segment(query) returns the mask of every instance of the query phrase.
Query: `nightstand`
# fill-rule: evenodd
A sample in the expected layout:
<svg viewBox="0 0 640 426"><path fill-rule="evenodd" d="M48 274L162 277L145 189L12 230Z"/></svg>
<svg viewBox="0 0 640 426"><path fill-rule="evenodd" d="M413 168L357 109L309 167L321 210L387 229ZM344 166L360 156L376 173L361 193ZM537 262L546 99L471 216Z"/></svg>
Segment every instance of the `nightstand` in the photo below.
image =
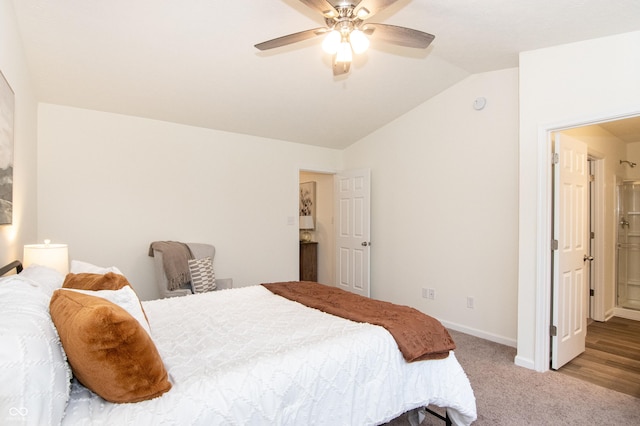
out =
<svg viewBox="0 0 640 426"><path fill-rule="evenodd" d="M312 281L317 282L317 252L318 242L300 242L300 257L299 261L300 281Z"/></svg>

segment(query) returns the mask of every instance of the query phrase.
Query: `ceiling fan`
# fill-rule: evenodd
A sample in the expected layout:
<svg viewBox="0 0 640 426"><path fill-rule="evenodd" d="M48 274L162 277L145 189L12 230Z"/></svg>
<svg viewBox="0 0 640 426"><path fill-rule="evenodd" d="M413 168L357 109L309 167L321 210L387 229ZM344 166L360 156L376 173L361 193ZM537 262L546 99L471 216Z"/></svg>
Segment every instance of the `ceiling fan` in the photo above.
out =
<svg viewBox="0 0 640 426"><path fill-rule="evenodd" d="M304 4L322 14L325 20L326 27L317 28L287 35L263 42L255 45L258 50L267 50L287 45L326 34L323 44L323 49L328 53L334 55L333 66L334 75L348 74L353 53L359 54L365 51L369 45L369 37L375 40L379 40L407 47L418 48L427 48L435 37L430 34L409 28L378 23L369 23L364 21L398 0L299 0Z"/></svg>

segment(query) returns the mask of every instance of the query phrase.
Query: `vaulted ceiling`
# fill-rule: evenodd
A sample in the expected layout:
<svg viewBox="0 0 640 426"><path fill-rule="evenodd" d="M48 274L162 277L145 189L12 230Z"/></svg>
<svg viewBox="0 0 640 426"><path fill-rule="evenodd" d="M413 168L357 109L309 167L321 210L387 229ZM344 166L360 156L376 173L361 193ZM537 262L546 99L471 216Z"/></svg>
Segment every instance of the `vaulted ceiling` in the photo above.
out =
<svg viewBox="0 0 640 426"><path fill-rule="evenodd" d="M426 51L374 42L367 52L355 58L348 75L333 77L331 57L321 50L322 37L263 52L253 48L256 43L299 31L325 26L322 16L298 0L40 0L13 0L27 60L40 101L162 120L220 130L334 148L344 148L471 74L518 66L519 52L640 29L640 0L399 0L370 19L375 22L404 26L434 34L436 38Z"/></svg>

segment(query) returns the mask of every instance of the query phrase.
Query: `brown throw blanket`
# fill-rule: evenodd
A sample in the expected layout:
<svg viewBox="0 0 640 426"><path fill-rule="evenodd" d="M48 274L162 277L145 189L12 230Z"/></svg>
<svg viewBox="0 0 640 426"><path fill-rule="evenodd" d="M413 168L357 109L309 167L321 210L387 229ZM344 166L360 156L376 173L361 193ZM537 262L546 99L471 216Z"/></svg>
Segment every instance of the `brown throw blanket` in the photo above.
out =
<svg viewBox="0 0 640 426"><path fill-rule="evenodd" d="M350 320L358 322L364 322L384 327L394 338L406 361L410 362L431 359L444 359L449 355L449 351L455 349L455 344L448 332L439 321L411 307L398 305L392 303L370 299L338 288L312 282L304 281L300 282L285 282L261 284L273 293L315 309Z"/></svg>
<svg viewBox="0 0 640 426"><path fill-rule="evenodd" d="M164 271L168 282L168 290L175 290L180 288L190 282L191 278L188 264L188 260L193 258L191 251L187 244L173 241L156 241L151 243L149 250L149 256L154 257L153 251L156 250L162 253Z"/></svg>

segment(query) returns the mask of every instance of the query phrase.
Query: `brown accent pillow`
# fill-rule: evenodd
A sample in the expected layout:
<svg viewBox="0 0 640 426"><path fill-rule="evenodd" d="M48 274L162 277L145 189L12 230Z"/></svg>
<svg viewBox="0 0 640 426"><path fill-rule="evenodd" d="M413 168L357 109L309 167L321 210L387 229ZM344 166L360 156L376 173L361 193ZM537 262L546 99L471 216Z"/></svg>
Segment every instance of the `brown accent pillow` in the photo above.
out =
<svg viewBox="0 0 640 426"><path fill-rule="evenodd" d="M81 383L106 400L117 403L134 402L155 398L168 391L171 387L165 367L154 343L149 335L140 325L138 321L121 307L102 298L66 290L55 290L50 302L50 310L52 319L56 327L73 373Z"/></svg>
<svg viewBox="0 0 640 426"><path fill-rule="evenodd" d="M123 287L130 284L124 275L123 275L110 272L105 274L83 273L76 274L72 273L67 274L64 281L63 288L68 288L84 290L118 290Z"/></svg>

